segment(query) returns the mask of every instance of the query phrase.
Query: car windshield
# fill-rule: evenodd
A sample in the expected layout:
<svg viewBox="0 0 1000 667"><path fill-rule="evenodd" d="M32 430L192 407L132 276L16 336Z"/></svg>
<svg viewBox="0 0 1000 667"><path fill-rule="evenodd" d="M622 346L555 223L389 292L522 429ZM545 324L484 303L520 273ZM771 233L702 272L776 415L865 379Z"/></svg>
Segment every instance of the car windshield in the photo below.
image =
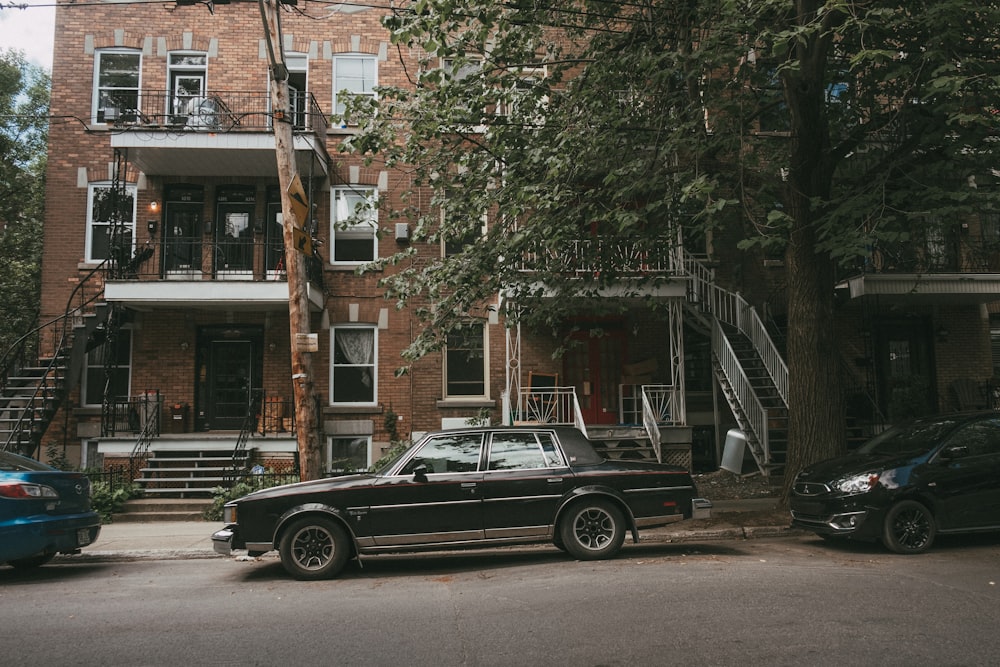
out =
<svg viewBox="0 0 1000 667"><path fill-rule="evenodd" d="M21 471L51 471L52 468L36 460L24 457L7 452L0 452L0 471L10 472Z"/></svg>
<svg viewBox="0 0 1000 667"><path fill-rule="evenodd" d="M894 427L877 436L858 449L857 453L878 456L914 455L927 451L940 442L955 426L956 422L952 420L941 420L928 422L921 421Z"/></svg>

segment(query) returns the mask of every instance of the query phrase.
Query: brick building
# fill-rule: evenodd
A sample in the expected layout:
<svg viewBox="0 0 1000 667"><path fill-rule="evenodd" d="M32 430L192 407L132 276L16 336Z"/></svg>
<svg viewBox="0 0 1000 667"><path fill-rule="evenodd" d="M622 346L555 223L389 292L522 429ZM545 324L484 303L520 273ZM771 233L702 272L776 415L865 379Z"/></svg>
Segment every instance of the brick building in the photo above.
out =
<svg viewBox="0 0 1000 667"><path fill-rule="evenodd" d="M66 348L66 357L48 364L65 382L68 397L39 423L46 429L37 444L63 444L71 461L91 466L136 458L176 458L184 468L215 470L235 449L248 448L266 466L283 470L295 464L288 312L279 195L269 97L268 51L256 5L239 3L213 7L103 3L78 7L58 3L51 111L59 121L50 128L43 268L42 322L57 322L46 330L49 351ZM380 170L338 152L338 143L353 130L331 124L341 90L367 96L377 84L405 84L404 52L390 47L379 9L307 3L282 17L292 102L295 162L314 215L306 229L321 245L309 272L310 323L320 342L313 359L326 467L364 468L379 458L392 439L485 417L496 423L540 420L581 425L614 456L647 457L714 468L728 428L740 425L761 471L781 467L788 374L780 355L783 274L780 263L736 250L722 235L696 253L672 252L653 268L680 277L650 296L666 306L655 316L639 305L560 359L553 359L556 338L507 328L495 312L481 318L474 333L417 362L402 376L395 372L419 322L410 311L394 309L377 287L378 274L356 274L357 267L409 244L408 228L379 221L410 185L405 172ZM843 281L839 339L856 412L869 423L901 396L906 381L919 379L916 402L932 411L954 408L953 381L972 381L978 396L993 373L988 304L1000 290L996 268L966 242L1000 241L993 219L955 230L966 244L929 244L905 262L882 257ZM723 341L728 337L753 341L749 359ZM766 369L763 388L747 377L750 364ZM193 482L150 484L163 490L191 489ZM358 215L359 205L376 198L379 209ZM443 253L445 247L423 243L418 253Z"/></svg>

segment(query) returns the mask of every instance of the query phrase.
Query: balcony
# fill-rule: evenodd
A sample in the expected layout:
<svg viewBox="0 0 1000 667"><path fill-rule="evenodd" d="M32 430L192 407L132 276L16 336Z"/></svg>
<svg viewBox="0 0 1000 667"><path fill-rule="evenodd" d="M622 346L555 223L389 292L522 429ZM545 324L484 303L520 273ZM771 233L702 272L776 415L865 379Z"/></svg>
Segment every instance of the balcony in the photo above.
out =
<svg viewBox="0 0 1000 667"><path fill-rule="evenodd" d="M212 308L267 310L284 310L288 304L288 289L284 267L284 254L281 242L238 238L214 241L204 237L172 237L149 241L136 251L134 259L115 277L107 279L105 287L105 300L143 309L159 307ZM311 309L318 312L323 306L321 259L308 257L306 263L308 280L306 287Z"/></svg>
<svg viewBox="0 0 1000 667"><path fill-rule="evenodd" d="M609 298L649 297L656 298L670 298L685 297L687 281L683 279L683 265L675 242L669 238L650 246L609 238L596 237L570 240L556 247L546 245L526 252L520 268L525 273L544 272L581 280L593 281L605 276L613 279L598 289L596 295Z"/></svg>
<svg viewBox="0 0 1000 667"><path fill-rule="evenodd" d="M974 305L995 301L1000 293L1000 243L988 242L980 235L971 233L968 226L963 226L957 233L945 237L892 244L883 243L876 247L853 275L848 276L837 285L841 293L850 298L876 296L894 303L913 305L927 304Z"/></svg>
<svg viewBox="0 0 1000 667"><path fill-rule="evenodd" d="M110 130L112 148L127 150L129 161L148 175L265 177L277 174L270 97L268 92L211 91L202 96L179 99L162 91L143 90L133 95L116 96L103 100L98 116ZM324 143L329 120L310 93L296 93L291 96L291 119L293 130L293 145L298 171L303 177L328 175L329 157Z"/></svg>

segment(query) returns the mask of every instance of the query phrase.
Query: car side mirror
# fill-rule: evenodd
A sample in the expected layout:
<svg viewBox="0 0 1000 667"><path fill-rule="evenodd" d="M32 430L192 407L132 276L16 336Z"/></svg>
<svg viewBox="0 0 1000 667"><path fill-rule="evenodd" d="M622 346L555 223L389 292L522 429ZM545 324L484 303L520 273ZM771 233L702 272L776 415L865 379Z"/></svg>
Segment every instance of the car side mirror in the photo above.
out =
<svg viewBox="0 0 1000 667"><path fill-rule="evenodd" d="M428 469L426 464L420 464L413 469L414 477L414 481L422 483L426 483L428 480L427 475Z"/></svg>
<svg viewBox="0 0 1000 667"><path fill-rule="evenodd" d="M969 450L967 446L963 445L955 445L947 447L941 451L940 458L946 461L962 458L969 455Z"/></svg>

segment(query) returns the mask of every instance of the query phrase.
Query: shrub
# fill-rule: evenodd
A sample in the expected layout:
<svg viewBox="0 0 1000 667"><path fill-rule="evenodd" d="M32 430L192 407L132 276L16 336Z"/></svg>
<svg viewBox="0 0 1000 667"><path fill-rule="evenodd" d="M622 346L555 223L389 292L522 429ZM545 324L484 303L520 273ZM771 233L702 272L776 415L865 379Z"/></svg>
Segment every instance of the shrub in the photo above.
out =
<svg viewBox="0 0 1000 667"><path fill-rule="evenodd" d="M102 524L112 523L114 514L120 512L126 501L141 494L141 490L134 485L118 486L112 489L111 485L107 482L94 482L92 486L91 507L100 515Z"/></svg>

